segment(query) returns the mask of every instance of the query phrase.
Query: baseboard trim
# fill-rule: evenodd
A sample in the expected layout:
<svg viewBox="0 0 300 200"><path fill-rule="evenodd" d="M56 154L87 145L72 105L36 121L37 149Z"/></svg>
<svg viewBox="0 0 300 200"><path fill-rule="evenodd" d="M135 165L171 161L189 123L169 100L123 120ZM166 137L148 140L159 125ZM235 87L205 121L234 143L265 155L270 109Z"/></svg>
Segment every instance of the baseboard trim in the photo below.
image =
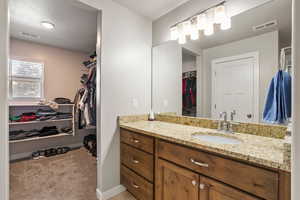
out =
<svg viewBox="0 0 300 200"><path fill-rule="evenodd" d="M123 185L119 185L109 190L102 193L99 189L96 189L96 194L98 199L101 200L107 200L127 190L126 189Z"/></svg>

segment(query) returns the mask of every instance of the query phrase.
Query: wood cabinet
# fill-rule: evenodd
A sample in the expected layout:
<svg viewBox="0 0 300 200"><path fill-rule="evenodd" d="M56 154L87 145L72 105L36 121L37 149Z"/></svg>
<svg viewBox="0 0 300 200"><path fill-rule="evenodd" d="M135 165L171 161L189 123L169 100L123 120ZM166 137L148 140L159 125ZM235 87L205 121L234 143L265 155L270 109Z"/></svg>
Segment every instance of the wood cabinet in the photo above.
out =
<svg viewBox="0 0 300 200"><path fill-rule="evenodd" d="M199 180L199 176L198 174L188 170L179 167L166 161L159 159L158 162L156 184L156 196L155 200L199 200L199 186L198 188Z"/></svg>
<svg viewBox="0 0 300 200"><path fill-rule="evenodd" d="M233 188L222 183L206 177L200 175L191 171L178 166L166 161L159 159L158 162L157 174L156 185L156 195L155 200L262 200L246 193Z"/></svg>
<svg viewBox="0 0 300 200"><path fill-rule="evenodd" d="M135 133L122 129L121 130L121 138L120 136L121 146L120 150L121 156L121 184L125 186L129 192L135 196L139 200L154 200L154 186L153 182L154 176L154 138Z"/></svg>
<svg viewBox="0 0 300 200"><path fill-rule="evenodd" d="M278 196L278 173L268 170L256 167L236 161L219 157L208 153L164 141L158 141L158 156L165 159L173 162L179 165L190 169L202 174L223 182L240 189L261 197L265 199L277 200Z"/></svg>
<svg viewBox="0 0 300 200"><path fill-rule="evenodd" d="M290 200L290 173L284 172L274 169L262 167L243 161L227 158L223 156L178 144L132 132L127 130L121 129L121 182L137 199L142 200L154 199L155 200Z"/></svg>

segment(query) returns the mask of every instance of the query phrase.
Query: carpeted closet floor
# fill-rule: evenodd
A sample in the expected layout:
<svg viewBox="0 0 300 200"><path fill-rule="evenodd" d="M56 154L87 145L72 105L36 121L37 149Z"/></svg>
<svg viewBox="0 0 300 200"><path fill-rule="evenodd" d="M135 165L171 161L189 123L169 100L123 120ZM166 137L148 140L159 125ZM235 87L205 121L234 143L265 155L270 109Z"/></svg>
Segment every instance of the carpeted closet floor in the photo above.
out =
<svg viewBox="0 0 300 200"><path fill-rule="evenodd" d="M95 192L96 190L96 159L89 154L84 148L80 149L71 151L66 154L56 156L48 158L44 158L36 160L28 160L11 163L10 168L10 199L13 200L97 200Z"/></svg>
<svg viewBox="0 0 300 200"><path fill-rule="evenodd" d="M96 159L89 154L84 148L71 151L66 154L52 157L35 160L25 160L11 163L10 168L10 199L13 200L97 200L96 195ZM112 200L135 200L128 192L125 192L111 199Z"/></svg>

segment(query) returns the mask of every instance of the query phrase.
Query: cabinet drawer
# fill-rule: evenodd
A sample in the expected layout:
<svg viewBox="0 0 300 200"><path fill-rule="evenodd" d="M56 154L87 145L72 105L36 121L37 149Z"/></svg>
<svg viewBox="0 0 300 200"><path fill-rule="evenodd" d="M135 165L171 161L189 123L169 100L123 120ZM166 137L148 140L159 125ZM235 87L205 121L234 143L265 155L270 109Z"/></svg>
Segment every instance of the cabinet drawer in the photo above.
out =
<svg viewBox="0 0 300 200"><path fill-rule="evenodd" d="M153 180L153 155L146 153L128 145L123 143L121 143L121 162L126 166L147 179L152 182Z"/></svg>
<svg viewBox="0 0 300 200"><path fill-rule="evenodd" d="M120 130L121 136L121 142L131 145L141 150L151 153L153 153L154 145L154 139L148 136L146 136L129 131L125 130L126 129L122 129Z"/></svg>
<svg viewBox="0 0 300 200"><path fill-rule="evenodd" d="M136 174L132 171L126 167L122 165L121 168L121 184L125 186L129 192L133 194L137 199L142 200L153 200L153 185L141 177Z"/></svg>
<svg viewBox="0 0 300 200"><path fill-rule="evenodd" d="M158 146L158 153L159 157L163 158L200 173L207 176L214 178L223 182L241 189L257 196L270 200L278 200L278 174L274 172L246 164L231 160L222 158L211 154L174 144L162 141L159 141Z"/></svg>

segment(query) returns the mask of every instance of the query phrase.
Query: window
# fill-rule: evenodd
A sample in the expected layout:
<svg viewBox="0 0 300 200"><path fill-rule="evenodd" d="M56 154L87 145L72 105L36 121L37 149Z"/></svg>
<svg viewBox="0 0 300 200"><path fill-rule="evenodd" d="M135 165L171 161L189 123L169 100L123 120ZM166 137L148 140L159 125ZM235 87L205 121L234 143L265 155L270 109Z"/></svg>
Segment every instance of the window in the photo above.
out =
<svg viewBox="0 0 300 200"><path fill-rule="evenodd" d="M10 59L10 70L9 74L10 86L10 100L38 100L44 98L44 79L43 81L44 73L44 65L43 63L23 61L24 60Z"/></svg>

